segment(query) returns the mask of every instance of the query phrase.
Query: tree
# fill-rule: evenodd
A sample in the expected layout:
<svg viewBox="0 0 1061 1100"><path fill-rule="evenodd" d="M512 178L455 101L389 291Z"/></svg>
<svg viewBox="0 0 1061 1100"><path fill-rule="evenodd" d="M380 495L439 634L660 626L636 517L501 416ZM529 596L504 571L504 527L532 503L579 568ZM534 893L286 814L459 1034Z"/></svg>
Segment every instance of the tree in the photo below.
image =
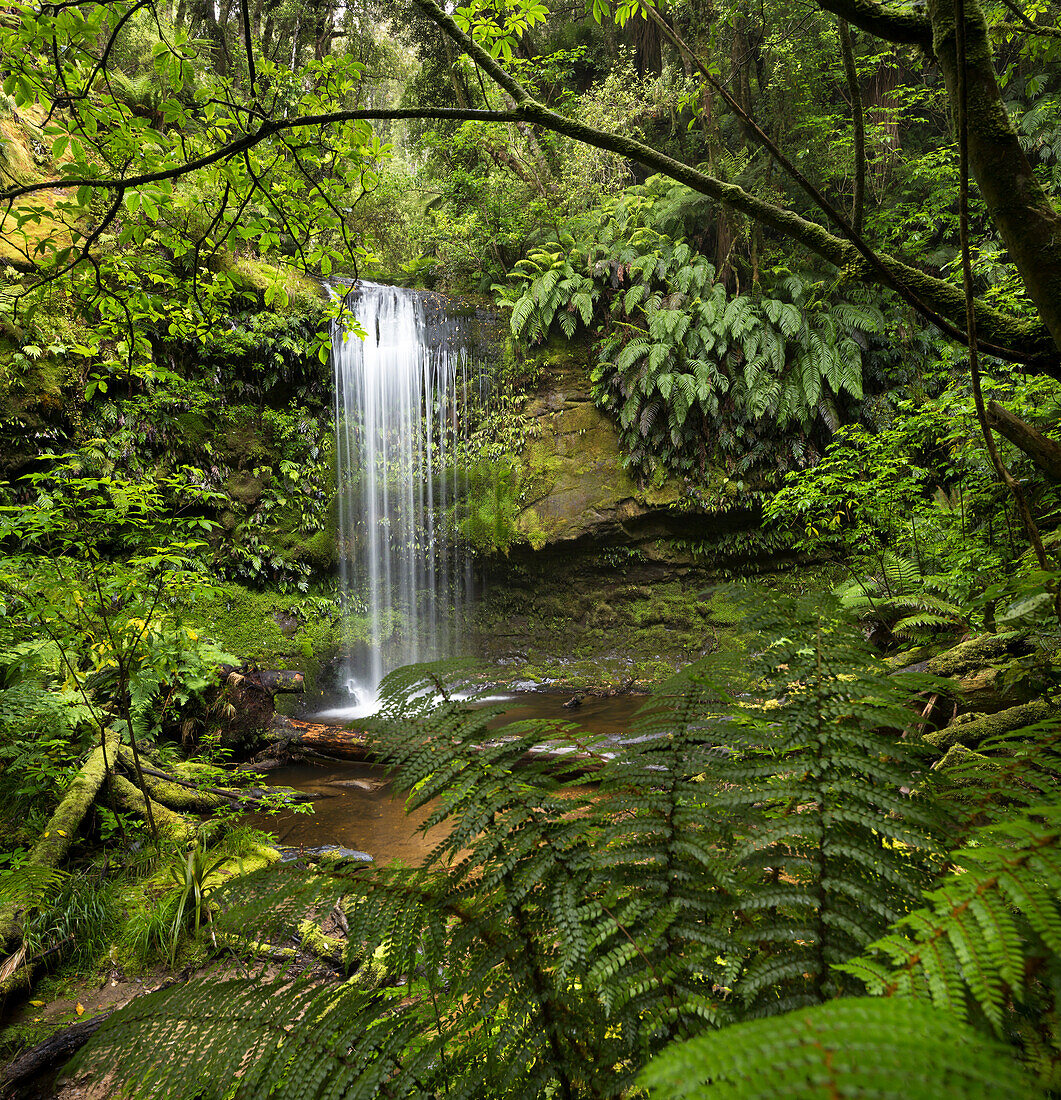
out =
<svg viewBox="0 0 1061 1100"><path fill-rule="evenodd" d="M3 28L4 89L20 111L36 105L43 114L41 130L61 164L52 178L13 183L0 191L7 227L53 224L54 232L30 234L23 264L41 281L90 273L90 297L108 298L110 273L101 246L125 209L142 214L147 227L122 224L116 242L177 248L204 282L218 283L196 269L227 239L283 244L298 261L324 273L361 255L356 241L344 238L349 204L372 179L386 149L367 126L372 119L423 118L530 124L606 149L670 176L815 252L851 278L890 285L958 339L966 339L962 290L894 256L874 251L801 175L798 180L825 214L825 224L674 159L647 144L602 131L552 109L531 95L505 67L522 32L545 19L545 7L514 0L497 11L475 3L451 16L431 0L412 1L496 85L508 106L497 108L376 108L364 106L365 65L351 55L323 52L295 79L285 64L261 55L246 0L241 6L246 72L227 81L193 72L199 54L186 31L172 27L153 0L132 3L64 4L38 10L23 4ZM965 8L969 160L981 193L1039 316L1030 319L1006 313L983 301L976 304L976 326L984 350L1061 378L1061 219L1028 163L999 94L983 11L975 0ZM922 47L942 65L955 115L959 108L954 11L941 0L920 13L868 0L821 0L823 6L869 34ZM151 120L131 111L112 81L114 47L143 12L156 30L150 50L157 88ZM167 234L181 209L205 208L211 215L185 246ZM651 4L642 9L687 56L688 48ZM735 110L743 108L701 65L701 75ZM750 134L772 146L769 139L746 117ZM173 187L198 178L198 194ZM625 4L617 14L625 20L641 6ZM769 151L795 172L778 149ZM599 1L593 8L600 16L609 10Z"/></svg>

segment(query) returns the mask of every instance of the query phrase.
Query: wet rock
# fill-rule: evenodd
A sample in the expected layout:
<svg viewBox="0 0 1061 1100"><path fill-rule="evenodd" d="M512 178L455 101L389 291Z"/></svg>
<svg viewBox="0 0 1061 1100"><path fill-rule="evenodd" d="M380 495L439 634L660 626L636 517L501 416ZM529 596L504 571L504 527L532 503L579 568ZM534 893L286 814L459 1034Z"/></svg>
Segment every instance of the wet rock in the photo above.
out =
<svg viewBox="0 0 1061 1100"><path fill-rule="evenodd" d="M342 860L344 861L369 863L374 862L373 856L367 853L337 845L323 845L311 848L299 847L278 847L282 862L293 862L298 861L315 862L326 860L330 862Z"/></svg>

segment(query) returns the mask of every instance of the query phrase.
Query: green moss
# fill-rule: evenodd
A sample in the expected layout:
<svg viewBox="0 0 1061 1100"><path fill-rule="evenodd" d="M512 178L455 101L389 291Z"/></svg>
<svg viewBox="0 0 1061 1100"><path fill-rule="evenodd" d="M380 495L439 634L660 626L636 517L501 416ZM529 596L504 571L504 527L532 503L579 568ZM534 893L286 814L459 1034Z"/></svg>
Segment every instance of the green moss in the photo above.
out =
<svg viewBox="0 0 1061 1100"><path fill-rule="evenodd" d="M274 264L262 259L243 256L235 257L226 253L220 262L225 271L241 280L246 287L264 296L269 292L283 292L271 303L276 312L290 312L314 307L325 301L327 296L321 283L309 277L294 266Z"/></svg>
<svg viewBox="0 0 1061 1100"><path fill-rule="evenodd" d="M252 590L240 585L229 583L212 592L198 595L184 608L187 623L213 639L224 649L263 668L292 668L306 673L308 687L313 688L323 659L340 648L343 635L337 606L331 616L318 603L324 602L320 596L310 609L299 596ZM280 624L289 625L287 633Z"/></svg>
<svg viewBox="0 0 1061 1100"><path fill-rule="evenodd" d="M271 479L267 471L258 471L258 476L253 476L246 472L239 472L232 475L225 483L224 489L227 495L245 508L252 509L259 503Z"/></svg>

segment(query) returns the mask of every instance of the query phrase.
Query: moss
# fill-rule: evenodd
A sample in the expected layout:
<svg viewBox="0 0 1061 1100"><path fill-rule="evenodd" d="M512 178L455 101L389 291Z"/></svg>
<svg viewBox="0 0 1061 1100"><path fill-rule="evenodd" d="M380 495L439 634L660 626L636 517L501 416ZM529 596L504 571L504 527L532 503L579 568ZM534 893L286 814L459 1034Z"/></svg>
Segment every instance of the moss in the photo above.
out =
<svg viewBox="0 0 1061 1100"><path fill-rule="evenodd" d="M301 539L296 536L289 547L285 549L285 556L289 561L305 563L318 572L327 573L334 571L338 564L337 524L329 514L329 521L317 534Z"/></svg>
<svg viewBox="0 0 1061 1100"><path fill-rule="evenodd" d="M272 300L272 308L281 313L313 308L328 298L320 282L309 277L294 266L274 264L262 259L243 256L236 257L226 253L219 261L223 269L243 282L245 286L263 296L273 288L283 292L282 298Z"/></svg>
<svg viewBox="0 0 1061 1100"><path fill-rule="evenodd" d="M987 739L1044 721L1058 714L1058 709L1041 699L1026 704L1015 706L993 714L961 716L945 728L925 735L924 740L936 748L945 749L956 744L975 748Z"/></svg>
<svg viewBox="0 0 1061 1100"><path fill-rule="evenodd" d="M167 845L176 848L182 848L192 841L195 834L194 822L151 800L151 812L161 840ZM142 792L130 781L119 775L111 776L111 786L119 807L147 821L147 805Z"/></svg>
<svg viewBox="0 0 1061 1100"><path fill-rule="evenodd" d="M976 670L1010 656L1029 652L1033 647L1026 643L1027 633L1017 631L994 635L982 635L964 642L929 660L927 670L930 674L945 677L960 675Z"/></svg>
<svg viewBox="0 0 1061 1100"><path fill-rule="evenodd" d="M981 784L990 781L997 773L1001 765L997 761L956 743L950 747L941 759L932 766L932 770L944 773L946 781L953 789L955 796L963 800L967 797L977 797Z"/></svg>
<svg viewBox="0 0 1061 1100"><path fill-rule="evenodd" d="M231 878L249 875L265 868L279 861L281 857L279 852L273 847L263 844L246 845L239 853L224 860L207 878L205 883L208 889L213 889L222 885Z"/></svg>
<svg viewBox="0 0 1061 1100"><path fill-rule="evenodd" d="M265 492L271 478L268 471L257 471L257 477L245 472L234 473L225 483L224 490L229 497L247 509L252 509L258 504Z"/></svg>
<svg viewBox="0 0 1061 1100"><path fill-rule="evenodd" d="M225 650L262 668L295 668L306 674L308 689L314 686L323 658L340 648L343 632L337 606L333 617L323 613L316 603L311 611L304 611L299 596L252 590L238 584L230 583L203 594L196 594L183 610L188 624L214 640ZM281 623L287 624L296 623L293 632L287 633Z"/></svg>
<svg viewBox="0 0 1061 1100"><path fill-rule="evenodd" d="M517 554L492 569L476 614L474 651L491 663L491 677L504 682L530 681L593 690L648 688L704 655L717 655L739 669L742 657L757 640L743 628L743 613L735 597L708 570L675 566L634 554L604 554L588 540L572 550ZM811 570L763 575L748 583L770 590L828 591L835 580L831 571Z"/></svg>
<svg viewBox="0 0 1061 1100"><path fill-rule="evenodd" d="M270 465L278 459L278 452L270 446L257 409L245 406L237 406L229 413L227 425L221 437L223 451L231 466L240 470L251 470L262 465Z"/></svg>
<svg viewBox="0 0 1061 1100"><path fill-rule="evenodd" d="M316 923L310 920L305 920L299 924L298 930L303 946L319 958L337 964L344 962L344 941L338 937L329 936L323 933Z"/></svg>

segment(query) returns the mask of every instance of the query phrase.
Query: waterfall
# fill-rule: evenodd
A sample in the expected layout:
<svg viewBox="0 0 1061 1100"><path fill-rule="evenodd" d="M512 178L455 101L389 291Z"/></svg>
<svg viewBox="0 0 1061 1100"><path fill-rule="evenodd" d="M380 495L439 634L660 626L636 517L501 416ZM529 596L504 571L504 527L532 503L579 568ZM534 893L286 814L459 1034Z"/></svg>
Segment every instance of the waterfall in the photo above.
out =
<svg viewBox="0 0 1061 1100"><path fill-rule="evenodd" d="M464 477L459 444L481 384L481 375L470 363L464 322L446 315L439 298L399 288L360 282L347 301L366 337L337 328L332 337L335 369L341 582L347 605L347 683L353 697L349 717L374 711L381 676L399 665L458 653L461 627L472 592L471 561L451 532L452 506L463 487Z"/></svg>

